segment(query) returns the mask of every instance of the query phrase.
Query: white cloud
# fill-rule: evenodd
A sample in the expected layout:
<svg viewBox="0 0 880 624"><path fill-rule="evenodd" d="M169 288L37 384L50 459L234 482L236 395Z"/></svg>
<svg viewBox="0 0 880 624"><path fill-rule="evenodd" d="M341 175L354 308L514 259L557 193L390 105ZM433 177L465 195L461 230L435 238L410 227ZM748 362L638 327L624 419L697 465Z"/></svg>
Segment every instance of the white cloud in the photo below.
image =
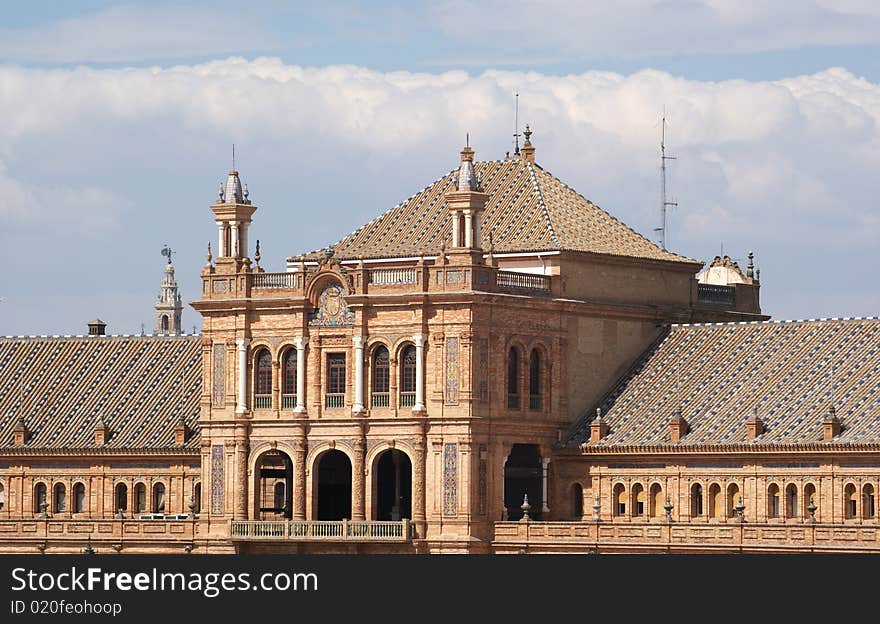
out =
<svg viewBox="0 0 880 624"><path fill-rule="evenodd" d="M875 279L868 262L880 242L876 173L880 164L880 87L839 69L772 82L700 82L648 69L628 76L600 71L568 76L492 71L474 77L458 70L444 73L378 72L355 66L301 68L273 58L229 59L196 65L104 70L84 67L49 70L0 67L0 109L5 110L0 132L0 217L5 225L104 222L137 229L137 244L151 255L166 241L193 257L180 259L179 275L184 282L200 265L205 241L214 237L207 205L228 162L227 143L240 144L243 175L259 208L254 238L262 238L265 265L299 251L321 247L409 195L453 167L467 131L480 159L500 158L511 146L513 92L520 91L521 120L532 125L539 164L647 236L657 221L659 117L664 106L670 123L667 142L676 159L669 167L669 194L681 204L671 215L672 248L697 258L714 256L720 242L741 255L753 244L769 281L762 293L774 315L809 317L812 312L786 309L805 298L786 289L803 288L794 277L810 271L815 286L833 281L852 295L837 294L840 315L876 313L860 293ZM142 251L125 236L106 238L105 258L136 259ZM152 290L153 268L146 266L143 289Z"/></svg>

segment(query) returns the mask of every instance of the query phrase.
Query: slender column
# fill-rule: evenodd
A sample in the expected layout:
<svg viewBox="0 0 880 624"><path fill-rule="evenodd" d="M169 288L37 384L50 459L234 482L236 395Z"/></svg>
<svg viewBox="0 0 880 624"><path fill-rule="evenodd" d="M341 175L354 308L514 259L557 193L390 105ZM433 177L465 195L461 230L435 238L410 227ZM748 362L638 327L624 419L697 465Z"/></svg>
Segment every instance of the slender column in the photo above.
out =
<svg viewBox="0 0 880 624"><path fill-rule="evenodd" d="M352 514L351 519L355 521L361 521L365 520L365 506L364 502L365 488L365 442L361 432L354 442L354 459L352 469Z"/></svg>
<svg viewBox="0 0 880 624"><path fill-rule="evenodd" d="M501 492L502 514L502 521L508 520L508 511L506 505L506 478L505 480L506 465L508 461L508 456L504 456L502 461L501 480Z"/></svg>
<svg viewBox="0 0 880 624"><path fill-rule="evenodd" d="M247 235L248 227L246 223L242 222L239 228L239 252L242 257L248 257L248 250Z"/></svg>
<svg viewBox="0 0 880 624"><path fill-rule="evenodd" d="M465 222L464 233L465 239L464 243L464 247L469 249L473 247L472 226L472 215L469 210L464 212L464 224Z"/></svg>
<svg viewBox="0 0 880 624"><path fill-rule="evenodd" d="M363 337L359 335L353 336L355 367L354 392L354 403L352 409L352 413L359 414L364 412L364 388L363 384L364 378L363 363L364 359L363 354Z"/></svg>
<svg viewBox="0 0 880 624"><path fill-rule="evenodd" d="M232 221L229 223L231 227L231 255L234 257L240 257L239 244L239 226L238 222Z"/></svg>
<svg viewBox="0 0 880 624"><path fill-rule="evenodd" d="M294 456L293 460L294 464L294 475L293 512L292 516L294 520L305 520L306 516L306 477L305 473L306 467L306 440L305 436L301 435L294 439Z"/></svg>
<svg viewBox="0 0 880 624"><path fill-rule="evenodd" d="M297 352L296 392L297 390L295 413L306 413L305 400L305 362L306 364L305 351L308 341L308 337L303 337L299 336L294 338L294 342Z"/></svg>
<svg viewBox="0 0 880 624"><path fill-rule="evenodd" d="M459 225L459 221L460 217L458 212L453 212L452 217L452 246L453 248L461 246L460 234Z"/></svg>
<svg viewBox="0 0 880 624"><path fill-rule="evenodd" d="M424 402L424 342L425 336L422 334L415 334L413 337L416 349L416 376L415 403L411 411L425 411L426 409Z"/></svg>
<svg viewBox="0 0 880 624"><path fill-rule="evenodd" d="M247 339L236 339L236 343L238 354L238 389L237 404L235 414L246 414L248 410L246 397L247 391Z"/></svg>
<svg viewBox="0 0 880 624"><path fill-rule="evenodd" d="M424 431L421 431L414 441L413 488L413 521L415 525L418 537L425 539L427 524L426 520L425 499L425 476L426 444Z"/></svg>
<svg viewBox="0 0 880 624"><path fill-rule="evenodd" d="M217 257L225 257L225 222L221 221L218 224L218 238Z"/></svg>
<svg viewBox="0 0 880 624"><path fill-rule="evenodd" d="M247 444L246 440L239 439L235 441L235 478L236 484L235 488L234 519L244 520L247 519Z"/></svg>
<svg viewBox="0 0 880 624"><path fill-rule="evenodd" d="M542 513L549 513L550 509L548 503L548 466L550 462L550 458L542 458Z"/></svg>

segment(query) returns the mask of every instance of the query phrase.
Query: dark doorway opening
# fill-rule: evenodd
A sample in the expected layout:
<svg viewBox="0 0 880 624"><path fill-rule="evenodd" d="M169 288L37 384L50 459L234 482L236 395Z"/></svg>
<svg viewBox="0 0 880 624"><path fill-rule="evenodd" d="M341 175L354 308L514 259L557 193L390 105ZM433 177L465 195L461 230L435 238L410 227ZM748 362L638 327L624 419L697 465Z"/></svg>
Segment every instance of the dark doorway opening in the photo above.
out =
<svg viewBox="0 0 880 624"><path fill-rule="evenodd" d="M345 453L337 450L331 450L324 454L319 461L318 472L318 509L317 520L339 520L351 518L352 478L352 470L350 461Z"/></svg>
<svg viewBox="0 0 880 624"><path fill-rule="evenodd" d="M291 459L286 453L276 450L271 450L262 455L258 461L257 470L259 481L257 492L259 497L259 513L262 520L292 519L292 504L291 491L293 480L293 472Z"/></svg>
<svg viewBox="0 0 880 624"><path fill-rule="evenodd" d="M409 457L404 453L395 449L383 452L376 464L376 520L400 520L404 518L411 518L412 496L412 467Z"/></svg>
<svg viewBox="0 0 880 624"><path fill-rule="evenodd" d="M518 520L522 518L523 514L522 506L525 495L528 495L528 500L530 507L529 514L532 519L540 519L543 504L542 495L542 465L538 446L533 444L514 444L505 466L504 475L504 504L507 510L507 516L509 520Z"/></svg>

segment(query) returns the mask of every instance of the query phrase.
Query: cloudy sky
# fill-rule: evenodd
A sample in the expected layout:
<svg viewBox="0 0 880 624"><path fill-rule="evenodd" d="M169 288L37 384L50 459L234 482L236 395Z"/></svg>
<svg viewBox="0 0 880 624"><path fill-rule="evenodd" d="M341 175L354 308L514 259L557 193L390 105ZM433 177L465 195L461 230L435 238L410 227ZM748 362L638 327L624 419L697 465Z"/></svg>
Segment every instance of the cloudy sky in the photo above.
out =
<svg viewBox="0 0 880 624"><path fill-rule="evenodd" d="M217 234L209 208L230 165L232 143L236 145L237 165L258 209L251 239L260 238L266 269L283 270L285 257L329 244L452 169L467 131L479 159L496 159L512 148L514 92L520 93L520 120L531 124L538 162L587 197L652 239L659 219L659 120L665 109L669 152L677 157L667 175L670 197L680 205L670 213L669 247L707 261L722 250L741 260L752 249L761 268L763 310L778 319L880 315L880 280L876 266L880 233L880 4L866 0L803 0L796 3L743 0L495 1L327 3L261 2L81 2L28 2L5 6L0 35L0 230L0 335L84 333L86 321L99 315L112 333L137 333L153 325L152 308L162 274L162 245L172 246L185 301L195 300L206 246ZM183 324L200 326L198 315L187 306Z"/></svg>

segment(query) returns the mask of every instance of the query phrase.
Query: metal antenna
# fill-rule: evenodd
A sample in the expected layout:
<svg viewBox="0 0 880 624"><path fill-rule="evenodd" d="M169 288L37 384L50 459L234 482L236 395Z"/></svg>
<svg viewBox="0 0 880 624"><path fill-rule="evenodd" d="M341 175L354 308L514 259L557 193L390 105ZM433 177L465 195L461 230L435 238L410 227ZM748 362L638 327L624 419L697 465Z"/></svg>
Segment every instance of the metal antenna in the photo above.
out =
<svg viewBox="0 0 880 624"><path fill-rule="evenodd" d="M235 146L236 145L232 144L232 170L235 171Z"/></svg>
<svg viewBox="0 0 880 624"><path fill-rule="evenodd" d="M518 91L515 95L515 131L513 135L515 139L515 147L514 154L519 156L520 152L518 141L519 137L518 126Z"/></svg>
<svg viewBox="0 0 880 624"><path fill-rule="evenodd" d="M667 156L665 152L665 129L666 121L664 112L661 121L661 218L661 226L653 230L660 233L660 240L661 248L667 250L667 207L679 206L677 202L667 201L666 190L666 161L677 159L673 156Z"/></svg>

